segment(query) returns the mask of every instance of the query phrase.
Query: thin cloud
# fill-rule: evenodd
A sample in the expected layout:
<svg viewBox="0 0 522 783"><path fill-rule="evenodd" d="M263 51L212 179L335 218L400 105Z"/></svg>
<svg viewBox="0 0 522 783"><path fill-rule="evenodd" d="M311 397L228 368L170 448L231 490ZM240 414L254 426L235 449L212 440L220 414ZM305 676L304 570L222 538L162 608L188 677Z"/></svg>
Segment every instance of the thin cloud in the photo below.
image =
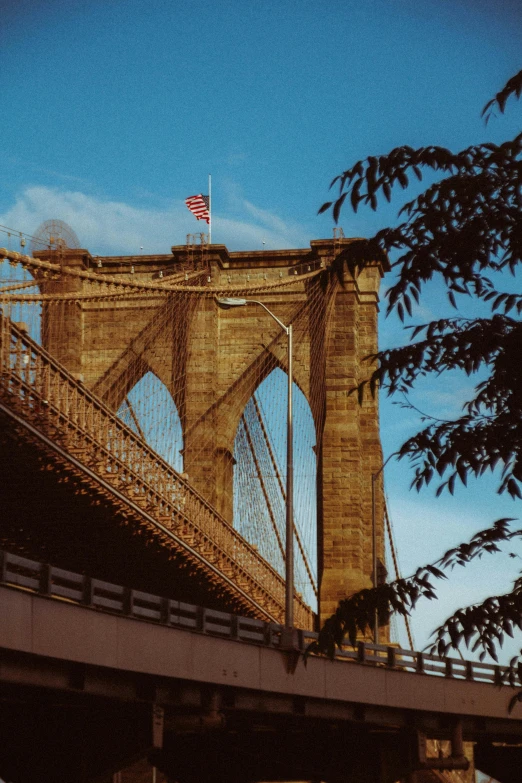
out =
<svg viewBox="0 0 522 783"><path fill-rule="evenodd" d="M45 176L54 180L58 180L65 182L92 188L93 182L82 177L69 174L50 168L39 165L26 158L15 155L6 155L3 151L0 155L4 164L14 167L19 171L24 169L28 172L36 173Z"/></svg>
<svg viewBox="0 0 522 783"><path fill-rule="evenodd" d="M31 235L44 220L59 219L69 224L78 236L82 246L97 254L168 253L172 245L185 244L187 234L207 231L207 224L195 221L182 200L172 202L168 207L161 209L140 208L123 202L104 200L82 192L41 186L28 187L18 196L14 205L0 216L0 223ZM245 200L243 204L244 219L231 219L221 214L213 214L212 236L213 242L227 245L230 250L262 249L263 246L281 249L308 245L309 235L304 226L295 225L289 226L277 216L258 209Z"/></svg>
<svg viewBox="0 0 522 783"><path fill-rule="evenodd" d="M282 219L268 211L260 209L248 201L244 201L244 208L263 225L270 229L274 230L278 232L283 232L287 230L287 224Z"/></svg>

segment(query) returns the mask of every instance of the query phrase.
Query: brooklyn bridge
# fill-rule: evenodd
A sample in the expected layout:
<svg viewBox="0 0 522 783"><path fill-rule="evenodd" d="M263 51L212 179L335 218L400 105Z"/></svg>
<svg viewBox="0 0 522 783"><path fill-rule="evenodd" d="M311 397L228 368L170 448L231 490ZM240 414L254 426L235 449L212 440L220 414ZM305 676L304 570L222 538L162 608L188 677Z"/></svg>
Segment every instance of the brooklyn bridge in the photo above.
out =
<svg viewBox="0 0 522 783"><path fill-rule="evenodd" d="M522 723L506 710L512 695L500 667L426 656L392 645L385 625L378 639L363 639L333 662L302 656L321 620L333 612L340 598L385 578L385 531L377 400L370 395L361 402L349 391L370 373L366 358L377 350L378 288L385 269L376 262L359 271L341 262L351 239L315 240L304 250L229 252L224 245L208 244L202 234L165 255L101 257L57 243L27 255L0 248L4 271L0 280L0 446L2 462L0 545L0 778L17 783L137 780L149 770L181 783L207 779L236 781L309 780L386 783L472 780L472 760L505 783L518 779ZM279 321L293 326L292 376L295 395L295 471L293 645L284 645L286 480L284 412L289 353ZM234 298L263 304L221 310L218 299ZM142 758L149 762L133 775L121 771Z"/></svg>

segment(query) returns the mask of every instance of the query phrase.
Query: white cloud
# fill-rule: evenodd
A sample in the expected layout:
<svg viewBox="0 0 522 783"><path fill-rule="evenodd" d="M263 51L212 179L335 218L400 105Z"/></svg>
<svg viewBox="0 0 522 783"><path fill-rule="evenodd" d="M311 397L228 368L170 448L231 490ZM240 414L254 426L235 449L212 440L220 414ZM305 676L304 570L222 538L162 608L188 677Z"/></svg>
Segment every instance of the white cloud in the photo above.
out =
<svg viewBox="0 0 522 783"><path fill-rule="evenodd" d="M267 227L279 231L284 231L286 227L284 221L265 210L260 209L254 205L247 201L244 201L244 206L249 213Z"/></svg>
<svg viewBox="0 0 522 783"><path fill-rule="evenodd" d="M160 209L136 207L126 203L101 199L81 192L34 185L25 189L18 197L14 205L0 216L0 224L31 234L44 220L57 219L67 222L79 237L81 245L95 254L120 254L139 253L142 246L144 253L168 253L172 245L185 244L187 233L198 233L207 229L206 224L195 220L182 201L175 201L167 208ZM294 224L290 226L276 215L257 208L243 200L244 219L231 219L219 214L213 214L212 235L213 242L226 245L231 250L262 249L264 241L267 248L285 248L308 246L309 235L305 227Z"/></svg>

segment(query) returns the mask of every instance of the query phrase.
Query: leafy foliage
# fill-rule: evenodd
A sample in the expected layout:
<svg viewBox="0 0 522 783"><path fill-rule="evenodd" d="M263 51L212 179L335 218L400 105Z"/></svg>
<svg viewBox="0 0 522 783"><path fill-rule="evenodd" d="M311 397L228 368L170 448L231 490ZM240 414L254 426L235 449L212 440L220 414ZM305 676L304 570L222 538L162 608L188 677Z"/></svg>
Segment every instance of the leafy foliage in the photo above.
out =
<svg viewBox="0 0 522 783"><path fill-rule="evenodd" d="M379 365L369 382L372 389L380 382L390 394L409 391L419 377L459 367L469 376L483 367L489 369L489 377L476 387L474 398L466 404L463 415L455 421L432 423L404 443L399 451L399 457L409 457L414 464L415 472L412 484L417 489L430 483L434 476L446 477L437 490L438 495L446 487L453 494L456 481L466 485L468 475L481 476L488 470L493 471L499 464L503 468L499 492L507 491L512 497L522 498L520 487L522 480L522 365L520 361L520 348L522 344L522 323L505 315L496 314L490 319L447 319L414 328L413 335L423 334L424 339L401 348L382 352L378 355Z"/></svg>
<svg viewBox="0 0 522 783"><path fill-rule="evenodd" d="M514 94L518 97L520 97L522 90L522 71L520 71L509 80L500 92L497 93L485 106L481 114L486 117L486 123L492 114L493 108L496 104L502 114L504 111L505 105L509 97Z"/></svg>
<svg viewBox="0 0 522 783"><path fill-rule="evenodd" d="M489 143L471 147L455 154L444 148L428 147L415 150L409 147L397 148L387 155L361 160L333 181L332 185L338 182L341 193L335 202L325 202L320 211L332 208L336 221L348 194L354 211L361 202L377 208L379 193L390 199L393 185L399 184L404 189L409 185L408 172L413 171L417 179L422 179L422 169L427 168L445 173L447 177L432 185L418 197L404 205L399 212L408 219L396 227L382 229L369 241L360 240L347 250L345 260L354 265L364 264L371 252L379 259L391 251L399 251L399 256L392 265L400 271L397 281L388 291L388 313L395 307L401 320L412 312L412 301L418 302L423 285L437 275L447 284L449 301L455 306L455 293L478 296L492 302L496 309L510 310L521 302L521 297L497 292L486 272L497 272L507 268L514 271L522 258L522 196L520 189L522 138L521 133L512 141L499 145Z"/></svg>
<svg viewBox="0 0 522 783"><path fill-rule="evenodd" d="M396 312L402 321L411 316L428 282L438 278L445 286L450 304L457 309L457 296L470 297L491 307L491 317L442 319L410 328L410 343L369 357L373 364L372 375L355 390L361 399L367 386L373 394L379 385L389 394L409 392L420 378L458 368L469 376L480 371L485 379L479 383L460 417L453 421L433 420L403 444L398 455L409 459L415 469L412 484L417 490L438 478L438 493L446 489L453 493L457 481L465 485L469 477L500 469L498 491L522 499L522 294L498 289L503 271L515 274L522 260L522 133L502 144L482 143L455 153L441 147L398 147L386 155L369 157L356 163L331 182L340 190L337 198L322 205L320 213L330 209L336 222L346 202L356 212L361 202L375 210L382 196L389 202L394 187L407 188L412 177L420 181L427 170L440 173L443 177L401 208L399 226L383 228L370 239L353 241L346 249L335 272L341 277L345 263L355 273L371 260L386 263L390 253L396 276L387 293L387 312ZM433 578L443 578L448 567L469 561L467 545L473 556L497 549L499 541L521 533L507 533L507 520L500 520L478 538L435 563L418 570L414 576L345 598L321 631L316 649L329 653L347 636L352 641L372 628L376 610L381 617L392 611L407 615L421 596L434 598ZM437 629L432 649L442 654L462 643L496 658L496 648L515 626L522 630L522 579L518 579L509 594L490 598L482 604L460 610ZM508 98L522 94L522 71L518 72L483 108L487 122L496 107L503 114Z"/></svg>
<svg viewBox="0 0 522 783"><path fill-rule="evenodd" d="M384 622L390 614L395 612L404 616L409 615L420 598L436 599L434 580L447 579L446 573L458 566L463 566L487 553L492 554L500 551L500 544L522 536L522 530L511 530L509 524L513 519L503 518L498 520L489 528L474 535L470 541L449 550L436 562L419 568L412 576L396 580L373 589L363 590L341 601L334 615L327 619L320 631L318 639L309 646L307 653L318 652L333 658L336 647L342 647L346 636L353 647L358 637L371 632L376 615ZM434 632L435 638L430 647L430 652L445 655L451 647L457 648L462 641L474 650L481 648L481 657L488 653L496 660L496 645L502 642L504 633L512 636L513 624L522 630L522 579L516 581L513 591L509 595L490 598L482 604L460 610Z"/></svg>

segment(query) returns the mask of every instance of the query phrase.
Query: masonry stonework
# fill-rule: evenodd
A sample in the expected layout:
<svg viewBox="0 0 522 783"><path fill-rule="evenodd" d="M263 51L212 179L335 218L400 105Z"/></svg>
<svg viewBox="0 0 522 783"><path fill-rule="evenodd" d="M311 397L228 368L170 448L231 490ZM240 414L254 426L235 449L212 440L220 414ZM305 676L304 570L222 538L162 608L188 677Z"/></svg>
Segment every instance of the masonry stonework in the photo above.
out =
<svg viewBox="0 0 522 783"><path fill-rule="evenodd" d="M316 429L320 614L323 619L334 611L339 599L372 583L372 477L382 466L377 403L368 393L361 405L351 389L372 372L366 357L377 350L378 291L383 269L376 262L359 273L344 267L342 282L327 271L350 243L350 239L312 240L310 249L254 252L229 252L224 245L174 246L171 255L93 258L87 250L64 250L63 265L136 282L173 276L199 255L209 290L244 291L241 295L261 301L285 323L295 324L294 379L309 401ZM147 294L107 301L80 301L43 305L44 346L112 408L117 409L134 384L150 370L167 386L177 407L182 424L184 469L191 482L233 524L233 462L234 442L240 418L251 395L276 366L286 370L286 338L260 307L219 310L212 296L176 292L165 302L164 295ZM377 556L383 561L383 507L381 481L376 481ZM53 294L57 283L42 281L42 290ZM70 283L81 293L82 278ZM54 328L58 318L67 328ZM323 268L324 275L311 274Z"/></svg>

